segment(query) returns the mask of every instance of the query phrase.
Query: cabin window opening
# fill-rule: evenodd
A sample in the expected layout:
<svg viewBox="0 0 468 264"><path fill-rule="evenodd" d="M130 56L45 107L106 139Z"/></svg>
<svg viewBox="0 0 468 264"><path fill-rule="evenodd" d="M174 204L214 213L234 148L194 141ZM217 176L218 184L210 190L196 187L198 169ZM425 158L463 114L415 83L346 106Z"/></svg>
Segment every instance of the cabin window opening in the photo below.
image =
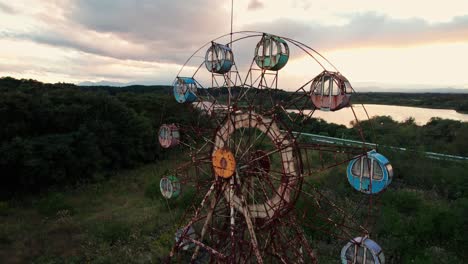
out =
<svg viewBox="0 0 468 264"><path fill-rule="evenodd" d="M263 43L259 45L257 56L258 55L261 59L264 55L264 50Z"/></svg>
<svg viewBox="0 0 468 264"><path fill-rule="evenodd" d="M321 82L315 82L314 85L314 89L313 87L314 93L314 94L319 95L321 95Z"/></svg>
<svg viewBox="0 0 468 264"><path fill-rule="evenodd" d="M270 41L268 40L266 41L265 42L264 51L264 55L267 56L269 56L271 52L271 50Z"/></svg>
<svg viewBox="0 0 468 264"><path fill-rule="evenodd" d="M393 168L391 164L390 163L385 166L387 171L388 171L388 173L390 180L393 176Z"/></svg>
<svg viewBox="0 0 468 264"><path fill-rule="evenodd" d="M346 81L344 82L345 86L345 92L349 94L353 92L353 89L350 83L348 82L350 81Z"/></svg>
<svg viewBox="0 0 468 264"><path fill-rule="evenodd" d="M381 167L377 161L375 159L373 162L373 172L372 179L375 180L382 180L383 178L383 171Z"/></svg>
<svg viewBox="0 0 468 264"><path fill-rule="evenodd" d="M332 95L339 95L340 93L340 89L339 84L336 79L333 79L332 83L331 81L332 89Z"/></svg>
<svg viewBox="0 0 468 264"><path fill-rule="evenodd" d="M361 160L363 159L358 159L354 164L352 168L352 174L355 176L359 177L361 174Z"/></svg>
<svg viewBox="0 0 468 264"><path fill-rule="evenodd" d="M322 85L323 92L323 96L329 96L330 94L330 76L329 78L328 76L324 78Z"/></svg>
<svg viewBox="0 0 468 264"><path fill-rule="evenodd" d="M369 165L371 165L370 162L370 161L367 157L363 157L363 164L362 177L369 178L370 172L371 174L371 169Z"/></svg>
<svg viewBox="0 0 468 264"><path fill-rule="evenodd" d="M280 43L278 47L278 44L275 42L277 41L271 41L271 55L273 56L277 56L275 55L279 54L279 52L281 44Z"/></svg>

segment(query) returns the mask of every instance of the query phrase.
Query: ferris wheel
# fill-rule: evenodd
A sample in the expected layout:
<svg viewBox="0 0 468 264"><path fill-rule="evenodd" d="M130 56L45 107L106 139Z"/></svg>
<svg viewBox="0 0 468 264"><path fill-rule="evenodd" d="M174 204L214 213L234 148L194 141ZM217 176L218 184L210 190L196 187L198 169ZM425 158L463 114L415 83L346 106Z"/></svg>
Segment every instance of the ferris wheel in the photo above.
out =
<svg viewBox="0 0 468 264"><path fill-rule="evenodd" d="M173 86L173 96L180 106L189 108L198 122L189 124L163 124L157 137L163 148L184 148L187 154L176 168L159 180L162 196L167 199L176 199L189 189L195 192L192 205L188 206L181 224L174 235L174 243L167 262L179 263L316 263L320 256L320 239L340 241L336 259L344 263L385 263L383 250L372 238L372 226L378 211L378 195L388 187L393 177L393 169L388 159L368 145L356 114L354 129L361 145L340 145L324 141L316 142L307 139L307 126L319 111L339 112L342 108L354 109L350 101L354 90L349 81L322 55L310 47L296 40L263 32L243 31L222 36L205 44L190 57L176 77ZM287 66L305 58L316 66L311 68L308 79L287 83L289 91L282 90L281 74L290 70ZM339 172L342 180L349 183L348 188L355 192L338 195L316 184L316 180L335 171Z"/></svg>

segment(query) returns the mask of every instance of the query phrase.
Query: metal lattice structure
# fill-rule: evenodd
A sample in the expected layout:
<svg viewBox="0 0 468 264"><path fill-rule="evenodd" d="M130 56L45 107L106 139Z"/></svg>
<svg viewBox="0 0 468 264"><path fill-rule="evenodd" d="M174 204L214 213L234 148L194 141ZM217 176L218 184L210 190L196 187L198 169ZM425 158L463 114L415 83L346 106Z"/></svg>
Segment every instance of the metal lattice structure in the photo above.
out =
<svg viewBox="0 0 468 264"><path fill-rule="evenodd" d="M356 117L355 130L363 143L360 147L308 142L300 137L315 111L336 111L345 107L353 108L349 101L353 90L349 81L322 55L305 44L292 39L259 32L243 31L226 35L209 42L194 53L187 61L174 82L174 97L182 106L189 108L198 121L197 124L163 125L159 134L161 144L165 147L182 147L187 149L187 161L181 164L161 180L161 191L166 199L184 195L184 188L191 188L196 194L192 205L187 208L183 222L175 235L175 241L167 262L220 263L317 263L317 251L312 243L314 234L324 234L330 238L343 241L344 248L341 258L343 263L384 263L382 251L369 237L376 212L377 194L388 186L393 175L388 162L365 144L364 133ZM296 85L293 91L287 93L279 88L280 72L288 70L288 60L306 56L319 67L319 72L311 72L310 80ZM345 167L350 166L342 175L356 191L352 197L338 197L318 187L312 180L335 168ZM257 40L251 51L254 55L249 65L237 65L234 44Z"/></svg>

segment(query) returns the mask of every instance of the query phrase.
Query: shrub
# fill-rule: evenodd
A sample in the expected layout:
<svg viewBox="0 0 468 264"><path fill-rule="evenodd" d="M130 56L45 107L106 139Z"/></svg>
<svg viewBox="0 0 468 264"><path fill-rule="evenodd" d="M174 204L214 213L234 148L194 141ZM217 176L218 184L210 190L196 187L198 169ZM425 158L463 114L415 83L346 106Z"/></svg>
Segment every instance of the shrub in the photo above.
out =
<svg viewBox="0 0 468 264"><path fill-rule="evenodd" d="M59 211L63 211L65 210L72 214L74 210L72 206L66 202L64 195L60 193L51 193L45 197L40 200L37 206L38 211L42 214L48 216L52 216L56 215Z"/></svg>

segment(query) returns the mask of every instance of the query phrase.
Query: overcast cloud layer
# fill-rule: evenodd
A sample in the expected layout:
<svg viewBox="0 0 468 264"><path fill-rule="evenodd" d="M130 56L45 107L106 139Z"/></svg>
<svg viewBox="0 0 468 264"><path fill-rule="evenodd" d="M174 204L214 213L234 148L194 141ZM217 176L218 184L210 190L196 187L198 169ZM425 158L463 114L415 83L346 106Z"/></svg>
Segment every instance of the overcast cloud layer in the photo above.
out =
<svg viewBox="0 0 468 264"><path fill-rule="evenodd" d="M164 82L170 81L169 75L196 49L211 39L228 32L230 16L230 3L206 0L186 1L146 0L77 0L25 1L21 4L0 0L0 15L6 21L0 29L0 45L11 45L11 42L31 42L36 45L43 45L56 49L67 50L69 55L61 58L65 62L78 64L69 67L74 71L60 70L62 76L75 76L77 80L101 80L108 79L114 81L149 81L159 77ZM454 17L441 21L429 21L422 17L404 18L397 18L378 10L359 10L359 12L333 13L340 23L330 23L313 19L313 11L308 21L291 15L276 15L262 20L242 21L236 25L236 30L252 30L270 32L299 40L323 52L346 49L389 48L450 43L467 43L468 29L468 14ZM248 0L243 2L235 9L250 14L260 13L270 5L274 5L272 1ZM8 70L0 62L0 75L18 72L27 72L29 66L37 69L37 73L53 70L54 66L38 65L31 59L31 66L27 63L17 63L17 68ZM311 1L291 1L289 9L310 9ZM130 68L137 68L141 74L133 77L127 72L120 71ZM101 66L101 70L92 72L88 69L92 61ZM14 61L14 57L10 54L9 59ZM165 67L169 70L160 71Z"/></svg>

